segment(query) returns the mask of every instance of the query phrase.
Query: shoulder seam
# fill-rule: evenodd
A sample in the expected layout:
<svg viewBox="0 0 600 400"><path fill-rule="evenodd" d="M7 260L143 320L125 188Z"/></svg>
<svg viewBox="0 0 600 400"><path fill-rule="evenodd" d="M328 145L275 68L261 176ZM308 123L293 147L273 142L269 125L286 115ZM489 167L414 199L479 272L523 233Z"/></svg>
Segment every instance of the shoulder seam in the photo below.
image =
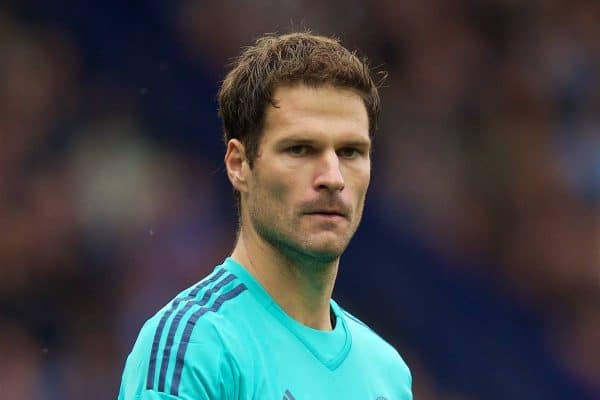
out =
<svg viewBox="0 0 600 400"><path fill-rule="evenodd" d="M369 326L359 319L344 309L342 309L343 313L349 318L363 326L371 330L372 330Z"/></svg>
<svg viewBox="0 0 600 400"><path fill-rule="evenodd" d="M201 307L192 314L186 323L183 334L176 353L175 365L172 378L170 391L172 395L177 396L179 392L179 387L184 364L185 357L193 330L198 320L204 315L209 312L217 312L224 303L236 297L247 289L244 283L240 283L230 290L219 296L210 307Z"/></svg>
<svg viewBox="0 0 600 400"><path fill-rule="evenodd" d="M220 269L209 276L200 281L192 290L185 295L178 296L173 300L171 305L163 314L155 331L151 351L146 382L146 389L153 389L156 375L159 346L168 320L181 303L190 301L195 299L200 292L215 282L225 274L226 270L224 269ZM163 356L161 366L165 363L164 356ZM159 389L160 387L160 380L159 378ZM209 296L212 295L212 291Z"/></svg>
<svg viewBox="0 0 600 400"><path fill-rule="evenodd" d="M202 297L198 300L195 295L183 300L184 305L179 310L172 319L170 327L167 333L166 342L163 351L159 376L158 390L162 392L165 391L167 370L171 356L171 353L175 339L176 332L181 324L184 317L192 308L199 307L200 309L208 304L211 298L221 290L225 286L236 279L236 276L232 274L227 274L224 278L220 280L211 287L206 289ZM190 321L188 321L185 326L187 327Z"/></svg>
<svg viewBox="0 0 600 400"><path fill-rule="evenodd" d="M346 316L355 322L359 324L367 329L378 338L397 353L399 354L397 349L388 341L384 338L372 328L371 327L348 312L346 310L342 309L342 310Z"/></svg>

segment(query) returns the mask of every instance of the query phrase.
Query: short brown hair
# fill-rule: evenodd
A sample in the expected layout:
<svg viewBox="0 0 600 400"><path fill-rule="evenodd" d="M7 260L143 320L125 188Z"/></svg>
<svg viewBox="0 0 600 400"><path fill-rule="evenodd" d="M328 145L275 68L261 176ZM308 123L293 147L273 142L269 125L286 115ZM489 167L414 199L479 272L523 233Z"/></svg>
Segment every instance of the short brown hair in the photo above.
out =
<svg viewBox="0 0 600 400"><path fill-rule="evenodd" d="M221 86L218 97L219 103L219 114L223 121L225 143L234 138L240 140L246 149L246 156L251 168L257 155L263 127L265 111L268 104L273 104L272 94L279 85L294 84L300 83L312 86L331 84L338 87L353 89L360 95L364 102L369 120L369 132L372 137L377 125L377 119L380 109L379 93L366 60L358 58L356 54L343 47L337 39L316 35L309 32L299 32L280 35L268 34L258 39L254 46L247 47L233 63Z"/></svg>

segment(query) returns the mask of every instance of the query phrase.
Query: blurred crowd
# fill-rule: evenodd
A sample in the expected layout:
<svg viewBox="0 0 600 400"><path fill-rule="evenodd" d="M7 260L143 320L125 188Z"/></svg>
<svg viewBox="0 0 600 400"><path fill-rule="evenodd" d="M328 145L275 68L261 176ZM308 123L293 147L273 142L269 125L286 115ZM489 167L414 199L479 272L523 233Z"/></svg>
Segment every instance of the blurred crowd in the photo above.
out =
<svg viewBox="0 0 600 400"><path fill-rule="evenodd" d="M390 279L419 288L413 308L388 301L385 312L365 306L361 315L393 341L412 368L415 399L593 399L600 395L600 56L600 2L593 0L405 0L348 0L124 2L109 0L68 5L64 2L7 1L0 4L0 388L2 399L115 399L124 360L143 321L179 291L202 278L230 252L235 236L235 204L222 167L223 144L216 112L216 90L229 60L261 33L308 28L322 34L339 36L345 45L367 56L375 70L389 73L382 88L383 114L375 140L373 181L364 224L368 233L351 242L357 252L383 240L375 234L391 231L385 261ZM431 350L441 342L458 343L470 331L491 347L533 336L544 354L542 361L527 349L511 355L510 362L531 365L542 375L534 384L520 374L495 377L498 386L473 383L483 375L494 376L503 354L465 364L463 383L449 382L453 367L463 362L458 350L443 360ZM360 255L344 259L340 291L347 304L365 304L352 290L372 268L359 263ZM483 321L428 315L427 335L415 324L431 304L452 304L466 312L480 308ZM486 282L486 297L519 310L520 315L491 311L467 282ZM542 395L505 396L510 385ZM557 383L571 398L540 387ZM368 291L379 291L375 281Z"/></svg>

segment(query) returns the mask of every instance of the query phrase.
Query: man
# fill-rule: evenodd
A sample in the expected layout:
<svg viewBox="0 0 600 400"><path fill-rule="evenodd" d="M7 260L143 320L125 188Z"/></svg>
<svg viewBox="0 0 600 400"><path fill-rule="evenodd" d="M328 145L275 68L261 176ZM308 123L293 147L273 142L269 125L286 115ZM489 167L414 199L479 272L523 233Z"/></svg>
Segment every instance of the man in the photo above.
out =
<svg viewBox="0 0 600 400"><path fill-rule="evenodd" d="M319 399L412 400L410 371L398 353L387 343L331 299L340 258L359 224L370 177L371 136L375 129L379 106L379 95L367 65L334 40L305 32L278 36L269 34L244 51L224 80L219 95L220 114L224 122L226 149L225 162L227 173L237 195L240 220L237 242L231 255L206 278L180 294L145 324L126 363L119 398L123 400L152 399L261 399L290 400Z"/></svg>

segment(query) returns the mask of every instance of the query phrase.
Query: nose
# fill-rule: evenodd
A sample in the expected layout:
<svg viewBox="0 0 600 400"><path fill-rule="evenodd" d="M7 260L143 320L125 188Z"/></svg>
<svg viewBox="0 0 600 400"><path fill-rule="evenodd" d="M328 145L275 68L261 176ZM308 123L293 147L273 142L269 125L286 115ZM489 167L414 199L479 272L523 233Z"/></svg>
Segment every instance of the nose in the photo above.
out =
<svg viewBox="0 0 600 400"><path fill-rule="evenodd" d="M335 151L324 152L321 158L315 181L315 186L317 190L327 190L331 192L342 191L345 185L344 178L340 169L340 161L338 156Z"/></svg>

